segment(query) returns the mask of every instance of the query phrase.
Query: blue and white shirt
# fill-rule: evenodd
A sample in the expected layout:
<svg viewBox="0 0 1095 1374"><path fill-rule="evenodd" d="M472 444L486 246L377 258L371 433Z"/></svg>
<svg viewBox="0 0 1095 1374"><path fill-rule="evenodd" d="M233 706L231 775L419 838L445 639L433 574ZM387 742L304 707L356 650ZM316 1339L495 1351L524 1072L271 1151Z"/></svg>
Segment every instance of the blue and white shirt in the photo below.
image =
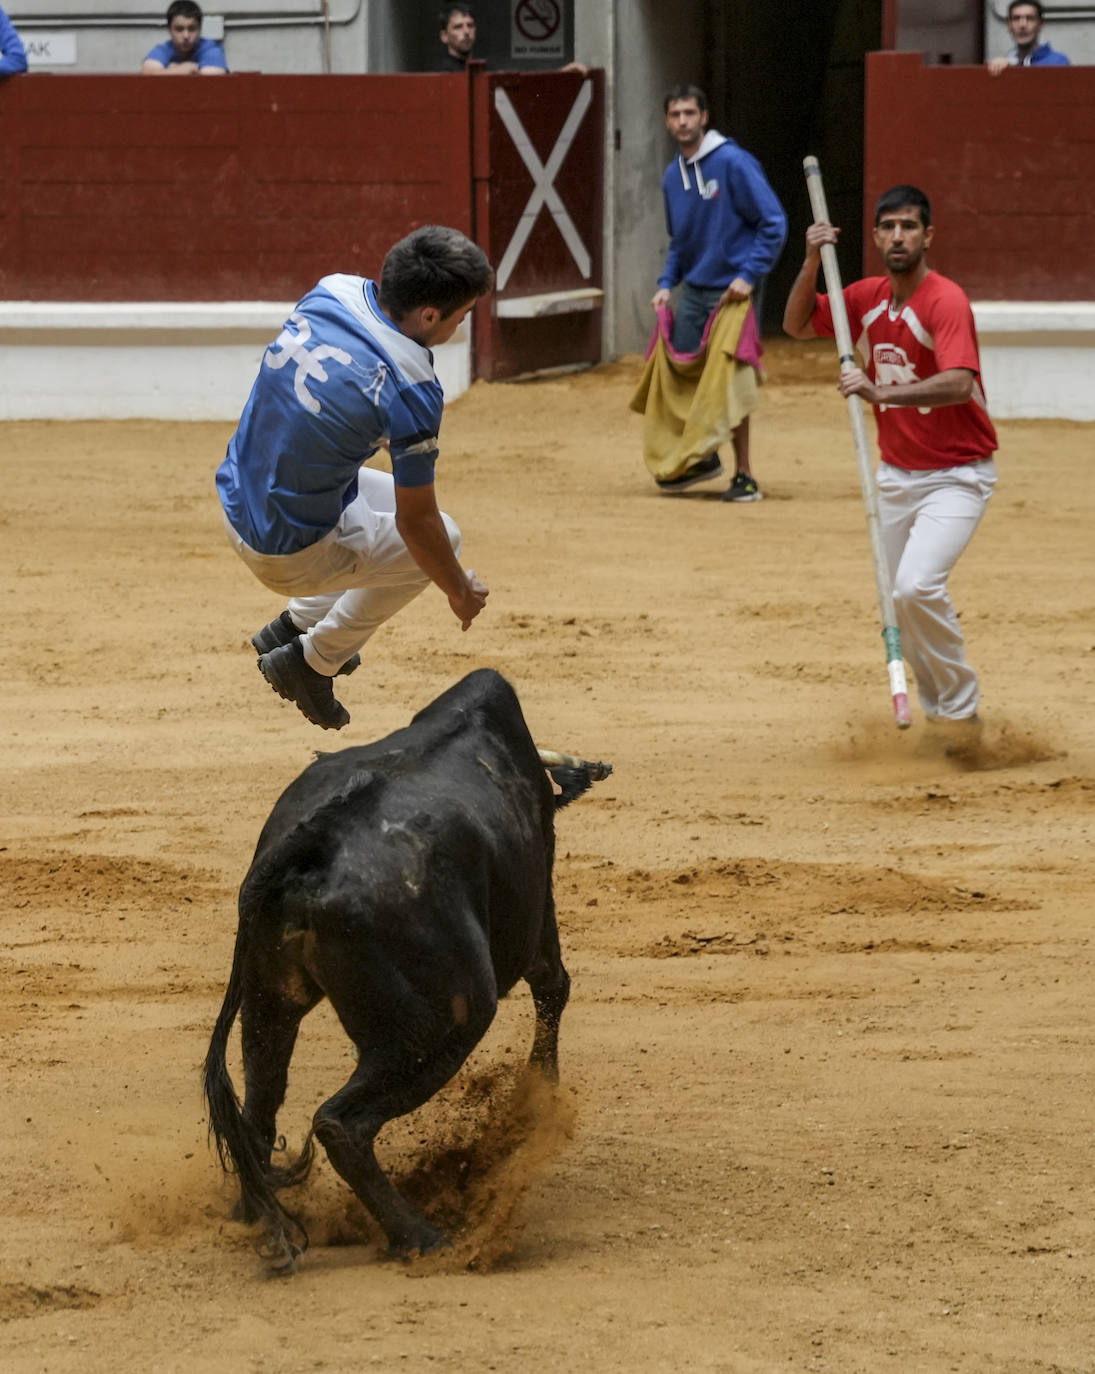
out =
<svg viewBox="0 0 1095 1374"><path fill-rule="evenodd" d="M248 546L262 554L285 555L310 546L334 528L346 506L356 497L359 466L388 441L396 486L417 487L433 484L444 393L435 373L432 352L401 332L379 307L375 282L356 276L341 274L327 276L297 304L276 341L266 350L258 376L215 480L228 521Z"/></svg>

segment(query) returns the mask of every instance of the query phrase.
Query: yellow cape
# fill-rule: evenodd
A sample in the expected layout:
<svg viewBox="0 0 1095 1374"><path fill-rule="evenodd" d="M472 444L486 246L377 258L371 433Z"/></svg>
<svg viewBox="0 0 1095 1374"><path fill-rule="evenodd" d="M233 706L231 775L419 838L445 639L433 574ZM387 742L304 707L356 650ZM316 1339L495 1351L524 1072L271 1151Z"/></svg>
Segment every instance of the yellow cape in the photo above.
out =
<svg viewBox="0 0 1095 1374"><path fill-rule="evenodd" d="M671 359L661 332L628 406L644 416L643 447L645 465L656 479L672 479L729 440L732 432L758 404L757 372L753 366L737 361L735 354L751 303L747 300L723 306L712 325L705 352L688 363Z"/></svg>

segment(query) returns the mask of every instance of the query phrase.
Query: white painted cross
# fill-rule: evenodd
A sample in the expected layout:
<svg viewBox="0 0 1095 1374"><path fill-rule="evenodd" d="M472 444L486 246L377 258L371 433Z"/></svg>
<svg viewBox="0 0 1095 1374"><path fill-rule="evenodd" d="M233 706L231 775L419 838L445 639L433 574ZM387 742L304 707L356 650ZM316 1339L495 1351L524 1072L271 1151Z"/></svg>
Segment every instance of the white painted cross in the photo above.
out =
<svg viewBox="0 0 1095 1374"><path fill-rule="evenodd" d="M591 258L568 211L554 186L554 181L572 144L578 128L593 98L592 81L585 79L546 163L541 162L506 91L501 87L495 87L495 107L533 179L534 187L509 244L504 253L496 274L497 290L503 290L532 231L541 208L546 204L583 277L587 279L591 276Z"/></svg>

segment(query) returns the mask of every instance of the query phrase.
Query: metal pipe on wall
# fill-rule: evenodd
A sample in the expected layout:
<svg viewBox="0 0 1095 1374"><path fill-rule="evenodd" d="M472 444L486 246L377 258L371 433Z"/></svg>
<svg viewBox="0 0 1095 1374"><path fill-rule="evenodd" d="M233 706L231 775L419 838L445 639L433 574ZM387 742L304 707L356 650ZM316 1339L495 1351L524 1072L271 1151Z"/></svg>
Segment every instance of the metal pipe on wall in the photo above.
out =
<svg viewBox="0 0 1095 1374"><path fill-rule="evenodd" d="M263 13L223 11L216 16L222 18L226 28L323 26L328 34L332 25L340 27L354 23L361 11L364 0L354 0L351 11L343 16L330 14L330 0L321 0L321 8L312 14L294 15L271 11ZM69 13L63 14L29 15L9 10L9 16L18 26L29 29L44 28L162 28L164 24L163 12L147 15L135 14L113 15Z"/></svg>

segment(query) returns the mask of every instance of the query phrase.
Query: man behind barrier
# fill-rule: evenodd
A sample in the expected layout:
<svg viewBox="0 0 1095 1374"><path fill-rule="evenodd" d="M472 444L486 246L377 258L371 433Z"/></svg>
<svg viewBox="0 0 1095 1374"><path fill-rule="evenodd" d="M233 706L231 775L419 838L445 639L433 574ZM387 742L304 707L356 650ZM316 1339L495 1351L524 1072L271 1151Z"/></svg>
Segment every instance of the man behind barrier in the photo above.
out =
<svg viewBox="0 0 1095 1374"><path fill-rule="evenodd" d="M221 44L201 36L203 12L195 0L172 0L166 15L168 39L154 47L147 55L141 67L141 74L179 76L187 75L218 76L227 74L227 61Z"/></svg>

